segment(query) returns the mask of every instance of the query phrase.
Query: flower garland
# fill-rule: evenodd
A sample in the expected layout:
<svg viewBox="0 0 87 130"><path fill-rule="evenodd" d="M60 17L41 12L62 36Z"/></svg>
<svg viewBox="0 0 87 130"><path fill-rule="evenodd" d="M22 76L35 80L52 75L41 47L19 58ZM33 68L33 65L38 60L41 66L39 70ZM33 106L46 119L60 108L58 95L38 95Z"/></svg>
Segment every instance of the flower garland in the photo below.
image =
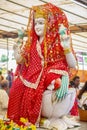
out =
<svg viewBox="0 0 87 130"><path fill-rule="evenodd" d="M36 130L36 126L28 122L28 120L24 118L20 118L20 121L25 125L22 125L20 126L11 120L12 121L8 120L4 120L0 119L0 130Z"/></svg>

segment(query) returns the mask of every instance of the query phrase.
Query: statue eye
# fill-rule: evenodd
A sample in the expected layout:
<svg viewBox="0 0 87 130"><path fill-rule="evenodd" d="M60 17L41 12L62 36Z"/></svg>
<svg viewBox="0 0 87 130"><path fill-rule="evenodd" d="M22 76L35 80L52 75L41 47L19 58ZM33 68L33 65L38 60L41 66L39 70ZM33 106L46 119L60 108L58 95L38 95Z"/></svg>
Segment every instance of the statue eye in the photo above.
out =
<svg viewBox="0 0 87 130"><path fill-rule="evenodd" d="M39 24L42 24L40 25L44 24L44 21L39 21Z"/></svg>

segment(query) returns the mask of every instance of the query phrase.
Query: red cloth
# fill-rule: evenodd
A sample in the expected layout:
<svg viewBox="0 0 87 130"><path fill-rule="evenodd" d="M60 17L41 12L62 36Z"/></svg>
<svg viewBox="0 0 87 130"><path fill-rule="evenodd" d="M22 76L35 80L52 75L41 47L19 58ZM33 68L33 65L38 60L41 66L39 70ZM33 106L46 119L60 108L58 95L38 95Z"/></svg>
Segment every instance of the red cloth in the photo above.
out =
<svg viewBox="0 0 87 130"><path fill-rule="evenodd" d="M70 114L74 116L78 116L78 103L76 98L73 106L70 112Z"/></svg>

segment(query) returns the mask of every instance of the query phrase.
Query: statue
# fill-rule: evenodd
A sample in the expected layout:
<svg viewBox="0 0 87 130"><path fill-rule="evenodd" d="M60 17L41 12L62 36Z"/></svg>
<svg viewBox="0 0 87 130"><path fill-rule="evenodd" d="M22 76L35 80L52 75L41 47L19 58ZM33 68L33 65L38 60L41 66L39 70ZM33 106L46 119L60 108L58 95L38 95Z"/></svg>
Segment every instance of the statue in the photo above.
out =
<svg viewBox="0 0 87 130"><path fill-rule="evenodd" d="M18 64L17 69L15 73L15 79L11 88L10 93L9 99L8 114L7 116L14 121L19 124L20 124L20 119L21 117L28 118L28 121L32 123L33 124L39 124L41 117L43 117L47 119L45 122L46 127L55 127L58 129L59 125L58 122L62 122L58 119L60 119L64 122L61 123L64 129L66 129L70 126L71 127L75 125L80 125L70 120L71 125L70 123L69 125L69 119L64 116L68 114L74 103L75 95L75 90L69 89L71 90L68 89L70 76L69 73L70 68L75 68L76 64L76 60L73 52L74 52L72 48L71 41L70 33L67 19L64 13L57 7L49 3L48 4L37 6L32 7L31 12L30 10L30 15L28 27L28 39L25 45L20 47L19 46L15 44L14 47L14 52L16 60ZM66 121L67 118L67 123Z"/></svg>

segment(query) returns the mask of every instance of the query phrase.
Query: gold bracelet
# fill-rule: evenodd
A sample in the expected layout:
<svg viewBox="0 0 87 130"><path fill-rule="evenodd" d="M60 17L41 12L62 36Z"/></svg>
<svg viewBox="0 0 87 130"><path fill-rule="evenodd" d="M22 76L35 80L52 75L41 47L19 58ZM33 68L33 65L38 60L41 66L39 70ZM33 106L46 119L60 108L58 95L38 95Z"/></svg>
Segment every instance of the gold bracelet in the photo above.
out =
<svg viewBox="0 0 87 130"><path fill-rule="evenodd" d="M64 50L64 54L67 54L71 52L72 51L68 48Z"/></svg>

